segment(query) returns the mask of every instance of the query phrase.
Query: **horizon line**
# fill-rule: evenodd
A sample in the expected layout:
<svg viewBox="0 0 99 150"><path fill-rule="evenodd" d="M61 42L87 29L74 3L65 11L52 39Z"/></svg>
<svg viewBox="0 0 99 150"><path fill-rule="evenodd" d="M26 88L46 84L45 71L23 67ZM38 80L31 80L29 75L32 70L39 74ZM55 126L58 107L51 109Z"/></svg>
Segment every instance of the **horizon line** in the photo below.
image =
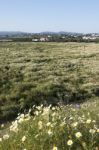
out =
<svg viewBox="0 0 99 150"><path fill-rule="evenodd" d="M61 31L62 30L56 31L48 31L44 30L46 31L33 32L32 31L30 32L26 31L14 30L0 30L0 32L15 32L26 33L31 34L35 34L39 33L37 34L42 33L48 33L46 32L53 33L58 33L63 32L72 33L85 34L99 34L99 32L82 32L68 31L63 31L65 30Z"/></svg>

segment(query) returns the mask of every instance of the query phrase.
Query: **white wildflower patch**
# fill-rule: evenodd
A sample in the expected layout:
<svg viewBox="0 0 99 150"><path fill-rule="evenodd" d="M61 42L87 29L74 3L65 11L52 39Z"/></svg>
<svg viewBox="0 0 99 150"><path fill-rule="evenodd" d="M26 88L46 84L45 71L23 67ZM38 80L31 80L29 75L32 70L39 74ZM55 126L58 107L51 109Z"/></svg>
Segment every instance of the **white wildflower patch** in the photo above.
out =
<svg viewBox="0 0 99 150"><path fill-rule="evenodd" d="M47 115L49 114L50 108L48 107L44 107L43 110L42 116Z"/></svg>
<svg viewBox="0 0 99 150"><path fill-rule="evenodd" d="M48 135L52 135L53 133L50 128L48 131Z"/></svg>
<svg viewBox="0 0 99 150"><path fill-rule="evenodd" d="M41 120L40 122L39 120L38 125L39 130L41 130L43 128L43 124Z"/></svg>
<svg viewBox="0 0 99 150"><path fill-rule="evenodd" d="M10 131L12 131L16 133L19 131L18 126L18 122L17 119L14 123L13 121L12 124L10 127Z"/></svg>
<svg viewBox="0 0 99 150"><path fill-rule="evenodd" d="M74 122L72 125L72 127L77 127L78 123L79 122Z"/></svg>
<svg viewBox="0 0 99 150"><path fill-rule="evenodd" d="M40 114L38 113L40 112L36 111L33 113L37 116Z"/></svg>
<svg viewBox="0 0 99 150"><path fill-rule="evenodd" d="M52 110L55 111L57 109L54 107L52 107Z"/></svg>
<svg viewBox="0 0 99 150"><path fill-rule="evenodd" d="M52 117L55 117L56 113L54 113L56 112L52 113Z"/></svg>
<svg viewBox="0 0 99 150"><path fill-rule="evenodd" d="M52 150L58 150L58 149L55 145Z"/></svg>
<svg viewBox="0 0 99 150"><path fill-rule="evenodd" d="M64 121L60 124L60 127L64 127L66 124Z"/></svg>
<svg viewBox="0 0 99 150"><path fill-rule="evenodd" d="M82 137L82 133L80 132L78 132L74 135L78 138Z"/></svg>
<svg viewBox="0 0 99 150"><path fill-rule="evenodd" d="M97 129L97 133L99 133L99 129Z"/></svg>
<svg viewBox="0 0 99 150"><path fill-rule="evenodd" d="M22 124L20 123L24 122L24 118L20 118L18 121L18 123Z"/></svg>
<svg viewBox="0 0 99 150"><path fill-rule="evenodd" d="M96 131L97 130L91 129L88 131L92 134L94 134Z"/></svg>
<svg viewBox="0 0 99 150"><path fill-rule="evenodd" d="M51 126L51 122L49 122L45 125L48 127Z"/></svg>
<svg viewBox="0 0 99 150"><path fill-rule="evenodd" d="M4 134L6 135L3 135L3 139L5 140L9 139L10 136L8 134Z"/></svg>
<svg viewBox="0 0 99 150"><path fill-rule="evenodd" d="M23 136L21 140L23 144L26 140L26 136Z"/></svg>
<svg viewBox="0 0 99 150"><path fill-rule="evenodd" d="M73 141L72 140L68 140L67 143L68 147L69 146L73 145Z"/></svg>
<svg viewBox="0 0 99 150"><path fill-rule="evenodd" d="M1 124L1 128L4 128L4 124Z"/></svg>
<svg viewBox="0 0 99 150"><path fill-rule="evenodd" d="M2 138L0 138L0 142L2 142Z"/></svg>
<svg viewBox="0 0 99 150"><path fill-rule="evenodd" d="M90 143L91 142L95 143L95 149L97 146L98 140L98 136L97 136L99 132L97 120L97 118L93 116L88 117L88 113L87 115L86 112L82 112L82 110L79 114L79 110L72 111L72 106L60 106L61 108L61 110L57 111L59 109L52 110L52 108L46 107L42 108L41 106L39 107L35 108L39 110L36 110L37 114L34 115L34 112L32 117L29 113L25 114L20 114L15 121L13 121L8 130L9 134L4 135L0 138L1 146L3 142L9 142L10 140L10 144L13 139L16 144L18 140L17 139L19 134L19 141L20 139L22 145L27 147L23 147L24 149L28 147L28 146L28 142L30 147L35 149L36 148L32 146L36 144L38 144L35 146L40 146L38 140L43 142L40 144L44 144L47 148L47 146L50 146L50 149L55 150L57 150L61 148L61 143L63 143L63 144L64 149L79 148L80 148L79 145L82 145L86 150ZM49 140L53 140L53 144L55 145L49 145ZM11 133L11 136L12 138L14 134L15 139L9 138ZM90 141L87 142L87 137L84 136L88 136ZM46 142L45 144L45 139L47 139ZM23 135L22 133L24 133L24 137ZM33 143L31 142L29 141L33 141ZM21 135L21 140L20 138ZM34 143L37 142L38 142L38 143ZM64 141L65 139L65 143Z"/></svg>
<svg viewBox="0 0 99 150"><path fill-rule="evenodd" d="M92 123L91 122L91 119L89 119L85 122L88 124Z"/></svg>

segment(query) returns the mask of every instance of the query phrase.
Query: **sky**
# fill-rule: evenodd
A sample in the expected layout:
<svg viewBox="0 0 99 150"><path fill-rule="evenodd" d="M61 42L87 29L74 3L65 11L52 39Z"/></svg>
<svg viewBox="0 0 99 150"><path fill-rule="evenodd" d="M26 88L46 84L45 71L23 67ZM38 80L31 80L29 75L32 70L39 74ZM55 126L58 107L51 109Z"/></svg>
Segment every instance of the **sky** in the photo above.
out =
<svg viewBox="0 0 99 150"><path fill-rule="evenodd" d="M33 32L37 32L52 31L56 32L61 31L73 32L88 33L94 33L98 32L99 34L99 0L0 0L0 31L14 31Z"/></svg>

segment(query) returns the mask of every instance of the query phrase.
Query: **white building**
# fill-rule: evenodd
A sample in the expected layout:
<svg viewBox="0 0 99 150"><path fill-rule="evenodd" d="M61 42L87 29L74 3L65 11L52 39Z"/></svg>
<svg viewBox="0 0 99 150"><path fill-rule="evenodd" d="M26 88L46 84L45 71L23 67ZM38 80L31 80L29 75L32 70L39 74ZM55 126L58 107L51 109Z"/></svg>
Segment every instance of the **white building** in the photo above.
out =
<svg viewBox="0 0 99 150"><path fill-rule="evenodd" d="M46 38L42 37L41 39L40 37L40 41L43 42L48 41L48 38Z"/></svg>
<svg viewBox="0 0 99 150"><path fill-rule="evenodd" d="M33 42L38 42L40 40L36 39L32 39Z"/></svg>
<svg viewBox="0 0 99 150"><path fill-rule="evenodd" d="M88 36L83 36L83 38L82 36L83 40L89 40L87 39L92 40L98 39L96 37Z"/></svg>

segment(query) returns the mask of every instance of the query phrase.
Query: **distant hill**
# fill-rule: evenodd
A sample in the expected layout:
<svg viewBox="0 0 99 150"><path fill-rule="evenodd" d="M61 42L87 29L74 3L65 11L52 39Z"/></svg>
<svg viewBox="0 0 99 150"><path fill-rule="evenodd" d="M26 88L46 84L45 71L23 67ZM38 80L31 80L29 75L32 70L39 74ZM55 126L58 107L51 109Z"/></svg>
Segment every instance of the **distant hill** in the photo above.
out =
<svg viewBox="0 0 99 150"><path fill-rule="evenodd" d="M61 35L59 34L63 35L61 34L66 35L82 35L82 33L70 32L61 31L57 32L51 32L47 31L45 32L41 32L37 34L47 34L45 35L49 34L52 35L54 34Z"/></svg>
<svg viewBox="0 0 99 150"><path fill-rule="evenodd" d="M13 35L22 34L26 34L26 33L18 31L0 31L0 35L3 35L1 36L6 35Z"/></svg>
<svg viewBox="0 0 99 150"><path fill-rule="evenodd" d="M67 32L63 31L55 32L48 31L36 33L35 31L35 33L31 33L18 31L0 31L0 38L4 38L11 37L9 38L18 37L31 37L31 35L36 35L34 34L39 35L60 35L75 36L85 36L83 35L90 36L99 36L99 33L88 33L86 34L74 32Z"/></svg>
<svg viewBox="0 0 99 150"><path fill-rule="evenodd" d="M1 38L5 38L10 37L10 38L17 37L22 37L26 35L26 37L29 33L22 32L18 31L0 31L0 36Z"/></svg>
<svg viewBox="0 0 99 150"><path fill-rule="evenodd" d="M20 35L18 36L23 35L27 35L31 34L29 35L34 34L46 35L50 34L51 35L55 34L60 35L60 34L71 35L80 35L83 33L69 32L62 31L58 32L49 32L49 31L37 33L30 33L26 32L14 31L0 31L0 36L13 36Z"/></svg>

